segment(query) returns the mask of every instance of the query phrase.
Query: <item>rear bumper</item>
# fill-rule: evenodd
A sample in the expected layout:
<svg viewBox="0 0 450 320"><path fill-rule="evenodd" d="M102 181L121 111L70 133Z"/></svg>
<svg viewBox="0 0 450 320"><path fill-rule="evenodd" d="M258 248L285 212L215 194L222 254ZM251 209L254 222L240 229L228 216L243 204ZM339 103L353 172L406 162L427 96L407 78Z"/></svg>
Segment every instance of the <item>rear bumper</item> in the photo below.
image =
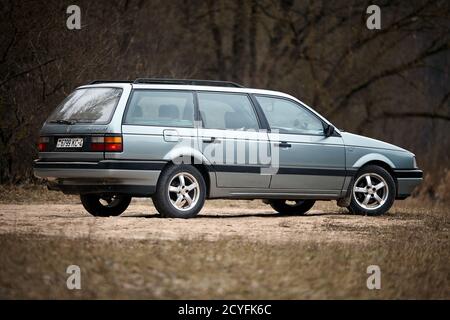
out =
<svg viewBox="0 0 450 320"><path fill-rule="evenodd" d="M66 193L103 193L107 192L112 193L122 193L131 194L135 196L147 196L153 194L161 171L166 162L126 161L107 160L96 162L55 162L36 160L34 164L34 175L39 178L47 179L48 183L49 189L62 191Z"/></svg>
<svg viewBox="0 0 450 320"><path fill-rule="evenodd" d="M423 172L420 170L395 170L395 174L397 179L397 199L404 199L411 195L413 191L423 180Z"/></svg>
<svg viewBox="0 0 450 320"><path fill-rule="evenodd" d="M145 185L113 185L109 184L103 185L82 185L59 183L52 182L48 182L47 186L49 190L60 191L66 194L124 194L129 195L135 197L148 197L153 195L156 190L156 186L152 185L149 186Z"/></svg>

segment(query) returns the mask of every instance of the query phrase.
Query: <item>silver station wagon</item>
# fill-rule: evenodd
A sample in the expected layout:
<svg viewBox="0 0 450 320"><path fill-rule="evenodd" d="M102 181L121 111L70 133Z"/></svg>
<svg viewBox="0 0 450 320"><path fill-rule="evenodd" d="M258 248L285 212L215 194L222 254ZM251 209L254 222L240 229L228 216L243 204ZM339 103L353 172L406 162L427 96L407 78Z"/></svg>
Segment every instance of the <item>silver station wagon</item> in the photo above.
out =
<svg viewBox="0 0 450 320"><path fill-rule="evenodd" d="M44 124L39 139L39 159L34 162L34 174L47 180L49 189L71 194L79 194L84 208L94 216L117 216L126 210L132 197L152 197L154 205L162 217L187 218L196 216L203 206L206 199L220 198L241 199L261 199L279 213L302 215L312 208L316 200L337 200L337 204L355 214L378 215L388 212L395 199L405 199L422 180L422 171L418 169L414 154L394 145L339 130L317 112L292 96L280 92L245 88L232 82L197 80L156 79L138 79L134 81L96 81L78 88L63 101Z"/></svg>

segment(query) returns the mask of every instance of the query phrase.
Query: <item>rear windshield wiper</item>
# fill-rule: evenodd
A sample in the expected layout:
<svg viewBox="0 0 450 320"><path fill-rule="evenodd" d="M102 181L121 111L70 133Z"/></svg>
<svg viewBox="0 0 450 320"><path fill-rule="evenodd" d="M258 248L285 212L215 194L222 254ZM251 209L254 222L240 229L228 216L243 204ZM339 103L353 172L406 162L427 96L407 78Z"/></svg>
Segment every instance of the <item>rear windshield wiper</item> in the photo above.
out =
<svg viewBox="0 0 450 320"><path fill-rule="evenodd" d="M77 123L93 123L96 121L94 120L78 119L74 119L76 120L71 120Z"/></svg>
<svg viewBox="0 0 450 320"><path fill-rule="evenodd" d="M58 119L56 120L51 120L50 123L66 124L71 125L75 124L77 122L73 120L70 120Z"/></svg>

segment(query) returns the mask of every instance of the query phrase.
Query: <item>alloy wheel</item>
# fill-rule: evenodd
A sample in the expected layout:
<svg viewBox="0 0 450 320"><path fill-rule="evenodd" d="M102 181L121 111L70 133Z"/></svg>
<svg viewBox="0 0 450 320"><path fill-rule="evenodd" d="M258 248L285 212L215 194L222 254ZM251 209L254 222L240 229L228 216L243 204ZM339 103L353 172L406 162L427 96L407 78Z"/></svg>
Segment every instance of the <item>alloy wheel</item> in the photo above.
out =
<svg viewBox="0 0 450 320"><path fill-rule="evenodd" d="M386 201L388 197L389 192L388 185L384 178L377 174L373 173L365 173L358 178L355 183L353 189L353 195L358 205L365 209L370 210L375 210L381 207Z"/></svg>
<svg viewBox="0 0 450 320"><path fill-rule="evenodd" d="M191 209L197 204L199 197L200 192L198 180L194 176L189 173L185 172L180 172L173 177L170 181L168 189L168 193L169 199L171 203L177 210L186 211Z"/></svg>

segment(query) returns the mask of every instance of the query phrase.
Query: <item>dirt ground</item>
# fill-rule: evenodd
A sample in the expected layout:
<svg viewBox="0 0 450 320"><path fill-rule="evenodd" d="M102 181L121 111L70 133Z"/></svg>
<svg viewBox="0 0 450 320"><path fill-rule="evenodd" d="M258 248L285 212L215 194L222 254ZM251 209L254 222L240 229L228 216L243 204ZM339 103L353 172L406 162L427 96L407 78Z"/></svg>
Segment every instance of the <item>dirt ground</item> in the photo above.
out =
<svg viewBox="0 0 450 320"><path fill-rule="evenodd" d="M67 238L125 239L175 240L182 239L193 240L197 239L208 240L215 240L226 237L241 237L246 240L276 243L305 241L324 242L344 242L367 241L375 233L383 233L383 229L399 226L407 227L420 225L424 222L416 217L400 216L395 214L382 217L370 217L351 215L340 209L331 202L320 202L305 216L281 216L259 201L210 201L195 219L161 219L149 200L134 201L121 217L96 218L89 215L79 203L54 205L42 204L0 204L0 233L29 234L51 236L59 236Z"/></svg>

